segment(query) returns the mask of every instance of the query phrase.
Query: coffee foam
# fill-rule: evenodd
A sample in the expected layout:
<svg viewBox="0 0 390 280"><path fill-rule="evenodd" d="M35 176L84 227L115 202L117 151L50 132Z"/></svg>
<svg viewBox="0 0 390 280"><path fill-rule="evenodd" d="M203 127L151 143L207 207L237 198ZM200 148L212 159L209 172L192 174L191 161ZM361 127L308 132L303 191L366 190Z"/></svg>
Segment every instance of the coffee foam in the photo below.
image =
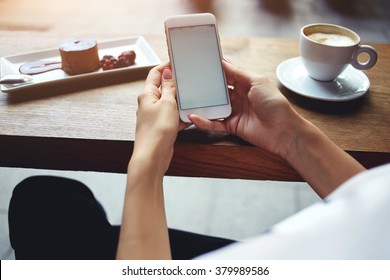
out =
<svg viewBox="0 0 390 280"><path fill-rule="evenodd" d="M355 44L356 42L351 38L347 36L339 34L333 34L316 32L311 34L307 35L307 37L321 44L333 46L350 46Z"/></svg>

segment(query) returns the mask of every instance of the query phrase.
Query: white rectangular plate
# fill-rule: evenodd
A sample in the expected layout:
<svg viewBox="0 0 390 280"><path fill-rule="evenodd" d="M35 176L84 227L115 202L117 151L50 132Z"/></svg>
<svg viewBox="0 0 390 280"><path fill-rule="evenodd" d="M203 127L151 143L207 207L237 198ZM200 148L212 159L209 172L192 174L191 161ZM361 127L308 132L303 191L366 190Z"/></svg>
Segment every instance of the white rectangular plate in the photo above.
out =
<svg viewBox="0 0 390 280"><path fill-rule="evenodd" d="M14 92L38 87L44 85L50 84L54 85L59 82L79 80L85 78L98 78L107 75L115 75L115 73L130 72L142 69L149 69L161 63L159 58L147 42L141 35L137 37L125 38L114 40L98 42L98 51L100 60L105 55L112 55L117 58L123 51L134 50L136 54L135 64L131 66L127 67L103 71L101 68L94 72L76 75L68 75L63 70L59 69L33 75L33 81L25 84L7 85L1 85L1 91L6 92ZM5 57L2 57L0 61L0 72L1 76L9 74L20 73L19 70L20 66L27 62L37 60L62 61L58 49L49 49L41 51L28 53Z"/></svg>

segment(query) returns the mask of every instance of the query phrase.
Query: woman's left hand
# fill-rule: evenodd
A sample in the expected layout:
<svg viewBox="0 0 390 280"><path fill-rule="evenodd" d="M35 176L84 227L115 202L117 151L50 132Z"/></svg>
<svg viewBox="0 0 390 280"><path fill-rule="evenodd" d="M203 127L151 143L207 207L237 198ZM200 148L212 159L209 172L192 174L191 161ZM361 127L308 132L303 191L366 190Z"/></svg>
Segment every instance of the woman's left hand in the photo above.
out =
<svg viewBox="0 0 390 280"><path fill-rule="evenodd" d="M144 159L148 158L152 160L162 168L161 172L164 174L168 168L173 154L173 146L177 136L178 131L186 127L184 123L179 120L178 108L176 101L176 93L175 82L168 62L157 66L150 70L143 92L138 97L138 108L137 115L135 144L133 158L139 156Z"/></svg>
<svg viewBox="0 0 390 280"><path fill-rule="evenodd" d="M135 140L133 153L129 163L123 215L117 254L117 259L170 259L171 257L167 224L164 207L163 178L169 166L173 153L173 147L179 130L185 126L180 122L176 100L175 83L168 63L153 68L149 73L143 92L138 96L138 105Z"/></svg>

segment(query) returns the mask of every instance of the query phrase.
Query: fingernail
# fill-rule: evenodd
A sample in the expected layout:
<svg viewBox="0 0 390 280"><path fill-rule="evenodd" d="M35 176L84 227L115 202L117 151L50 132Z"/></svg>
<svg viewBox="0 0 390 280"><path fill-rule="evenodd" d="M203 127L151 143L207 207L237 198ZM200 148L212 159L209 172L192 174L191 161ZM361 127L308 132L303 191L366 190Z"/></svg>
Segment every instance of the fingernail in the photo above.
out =
<svg viewBox="0 0 390 280"><path fill-rule="evenodd" d="M164 67L162 76L163 76L164 79L172 79L172 72L169 67Z"/></svg>
<svg viewBox="0 0 390 280"><path fill-rule="evenodd" d="M223 56L223 60L229 63L231 63L231 62L228 58L224 57Z"/></svg>

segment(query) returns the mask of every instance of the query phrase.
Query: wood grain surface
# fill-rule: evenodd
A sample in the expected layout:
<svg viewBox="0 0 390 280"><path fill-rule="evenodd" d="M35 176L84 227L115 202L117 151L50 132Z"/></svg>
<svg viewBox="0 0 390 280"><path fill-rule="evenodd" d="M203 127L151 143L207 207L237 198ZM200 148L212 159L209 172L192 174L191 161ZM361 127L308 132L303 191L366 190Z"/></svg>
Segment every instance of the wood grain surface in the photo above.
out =
<svg viewBox="0 0 390 280"><path fill-rule="evenodd" d="M96 79L84 80L15 93L0 93L0 166L10 166L57 169L106 171L111 172L126 172L127 163L132 151L135 126L136 100L138 93L142 90L147 71L141 71ZM390 79L388 70L390 66L390 44L372 44L379 52L379 59L375 67L365 72L372 84L367 96L351 102L339 103L316 101L299 96L281 86L277 80L275 72L277 65L286 59L298 56L298 42L294 40L250 37L221 37L224 55L234 64L248 71L268 76L282 91L299 113L319 127L337 144L368 167L390 162ZM231 178L286 180L300 180L300 176L285 162L277 157L245 143L230 135L203 132L195 129L180 133L176 144L174 157L168 175ZM70 35L46 32L32 32L0 31L0 57L49 48L55 48ZM168 59L164 36L144 36L163 62ZM97 40L115 39L121 34L93 34Z"/></svg>

